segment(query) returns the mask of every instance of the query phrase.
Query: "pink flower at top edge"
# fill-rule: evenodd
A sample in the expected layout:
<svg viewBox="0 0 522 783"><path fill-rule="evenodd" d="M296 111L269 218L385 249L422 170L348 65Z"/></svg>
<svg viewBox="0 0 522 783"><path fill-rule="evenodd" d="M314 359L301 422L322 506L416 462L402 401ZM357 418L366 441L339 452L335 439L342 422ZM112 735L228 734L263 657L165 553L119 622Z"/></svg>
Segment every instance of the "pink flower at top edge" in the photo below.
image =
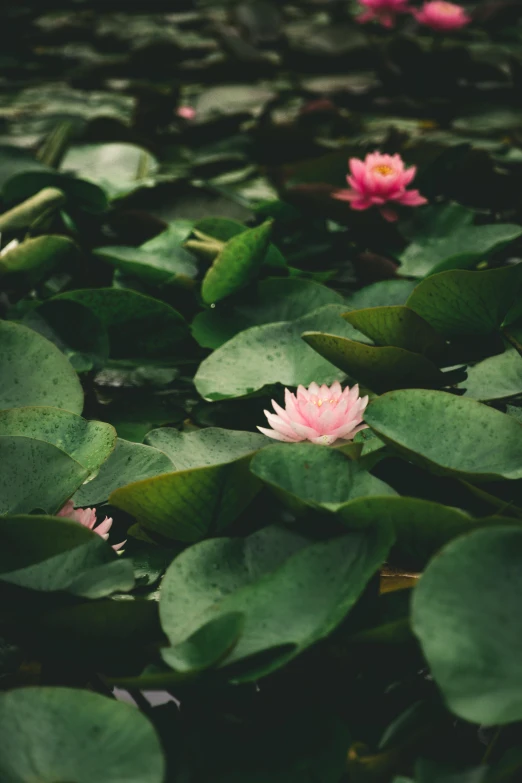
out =
<svg viewBox="0 0 522 783"><path fill-rule="evenodd" d="M300 385L295 395L285 388L285 409L272 400L275 413L264 411L271 428L256 428L269 437L279 441L290 442L310 441L315 444L330 445L337 440L351 440L357 432L367 427L363 422L363 414L368 402L368 396L360 398L358 384L343 391L339 381L330 386L313 383L306 389Z"/></svg>
<svg viewBox="0 0 522 783"><path fill-rule="evenodd" d="M425 2L423 6L420 10L412 10L413 14L419 23L430 27L435 30L444 31L459 29L471 22L471 18L461 6L444 0L432 0L429 2Z"/></svg>
<svg viewBox="0 0 522 783"><path fill-rule="evenodd" d="M419 190L405 190L412 181L416 173L416 167L405 168L404 163L400 155L386 155L377 151L367 155L364 161L352 157L349 162L351 173L347 178L350 189L342 190L332 193L333 197L339 200L348 201L352 209L359 210L365 210L373 206L378 206L383 217L390 222L397 220L397 215L395 211L385 206L389 201L408 206L419 206L427 203L427 199L420 195Z"/></svg>
<svg viewBox="0 0 522 783"><path fill-rule="evenodd" d="M96 521L96 509L92 508L80 509L75 509L72 500L69 500L57 514L56 516L67 518L77 522L101 536L106 542L109 537L109 531L113 522L112 518L106 517L99 525L95 527ZM124 541L111 547L116 551L122 548L126 542Z"/></svg>
<svg viewBox="0 0 522 783"><path fill-rule="evenodd" d="M394 27L396 15L400 13L406 13L410 10L407 6L408 0L359 0L359 3L368 9L356 18L357 23L364 23L376 20L385 27L390 28Z"/></svg>

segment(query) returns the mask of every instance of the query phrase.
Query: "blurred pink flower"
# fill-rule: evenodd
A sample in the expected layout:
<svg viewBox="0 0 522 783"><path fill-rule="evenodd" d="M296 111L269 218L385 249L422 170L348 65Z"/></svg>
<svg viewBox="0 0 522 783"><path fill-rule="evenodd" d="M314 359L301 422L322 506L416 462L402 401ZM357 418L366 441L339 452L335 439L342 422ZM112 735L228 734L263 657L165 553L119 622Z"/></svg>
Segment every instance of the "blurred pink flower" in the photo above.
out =
<svg viewBox="0 0 522 783"><path fill-rule="evenodd" d="M296 396L285 388L285 409L272 400L275 414L265 410L264 412L272 429L257 427L262 433L273 439L286 442L298 442L308 440L315 444L330 445L338 439L351 440L358 431L367 427L362 421L364 411L368 403L368 396L360 398L358 384L343 391L339 382L335 382L331 387L325 385L319 386L314 382L306 389L302 386L298 387Z"/></svg>
<svg viewBox="0 0 522 783"><path fill-rule="evenodd" d="M385 27L390 28L394 26L396 14L408 12L407 4L410 0L359 0L359 3L367 9L360 16L356 17L356 21L360 23L364 23L375 20Z"/></svg>
<svg viewBox="0 0 522 783"><path fill-rule="evenodd" d="M384 218L391 222L397 220L397 215L394 210L384 207L387 202L394 202L408 206L419 206L428 202L417 190L405 190L414 178L416 173L416 166L405 169L403 160L400 155L386 155L377 151L367 155L364 161L352 157L349 162L351 173L347 178L350 189L337 191L331 194L334 198L350 202L351 208L357 210L365 210L373 206L381 207L380 211Z"/></svg>
<svg viewBox="0 0 522 783"><path fill-rule="evenodd" d="M197 115L195 109L189 106L179 106L176 111L176 115L184 119L191 120Z"/></svg>
<svg viewBox="0 0 522 783"><path fill-rule="evenodd" d="M462 7L453 3L442 0L433 0L425 3L420 10L412 10L413 14L419 23L426 25L435 30L444 31L448 31L458 29L466 25L471 22L471 18Z"/></svg>
<svg viewBox="0 0 522 783"><path fill-rule="evenodd" d="M102 537L106 542L109 537L109 531L113 522L112 518L105 517L104 521L95 528L96 520L96 509L92 508L80 509L75 509L72 500L69 500L57 514L57 516L67 518L75 521L88 528ZM116 551L122 548L126 542L124 541L111 547Z"/></svg>

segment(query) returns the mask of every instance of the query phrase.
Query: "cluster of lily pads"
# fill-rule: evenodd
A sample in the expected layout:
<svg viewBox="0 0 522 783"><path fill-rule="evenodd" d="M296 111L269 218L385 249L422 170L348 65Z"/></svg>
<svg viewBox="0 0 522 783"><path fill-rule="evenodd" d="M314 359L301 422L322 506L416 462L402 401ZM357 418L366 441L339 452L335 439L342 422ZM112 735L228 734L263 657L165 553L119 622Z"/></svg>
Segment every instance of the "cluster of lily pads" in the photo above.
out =
<svg viewBox="0 0 522 783"><path fill-rule="evenodd" d="M416 28L394 39L385 14L405 11L406 2L286 3L248 0L225 17L220 3L166 15L162 23L201 52L198 71L188 54L180 65L204 75L208 25L238 24L238 39L260 53L250 86L185 84L164 122L135 102L133 120L89 118L85 105L114 106L120 85L106 85L108 100L88 86L48 86L49 112L45 119L27 99L28 84L4 101L5 136L0 151L0 782L172 783L491 783L516 780L522 769L522 625L522 194L520 180L522 112L514 106L522 68L513 51L522 40L522 12L513 5L480 17L479 3L465 5L470 60L455 42L426 42ZM315 77L299 73L297 23L333 42L336 24L347 24L375 72ZM487 92L490 104L476 103L462 116L458 86L442 81L421 100L425 117L411 118L420 101L414 74L405 78L403 55L448 73L456 61L474 96ZM75 12L36 20L45 44L63 28L85 31L94 17ZM353 12L362 4L385 26L365 46ZM282 57L270 87L256 73L269 48ZM413 4L419 23L430 9L451 16L450 3ZM66 101L77 98L66 119L51 112L57 93ZM147 62L148 39L124 65ZM99 21L115 40L120 25L108 15ZM272 38L260 22L278 27ZM339 97L342 78L351 86Z"/></svg>

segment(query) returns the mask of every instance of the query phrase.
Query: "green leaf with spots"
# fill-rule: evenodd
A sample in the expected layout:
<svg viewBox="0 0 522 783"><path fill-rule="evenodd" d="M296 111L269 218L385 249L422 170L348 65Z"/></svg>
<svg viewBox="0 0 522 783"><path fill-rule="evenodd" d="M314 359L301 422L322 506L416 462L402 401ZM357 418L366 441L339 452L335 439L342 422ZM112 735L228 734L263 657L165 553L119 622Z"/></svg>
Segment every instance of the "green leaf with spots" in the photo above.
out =
<svg viewBox="0 0 522 783"><path fill-rule="evenodd" d="M401 264L400 273L405 276L422 277L449 269L465 269L473 266L518 237L522 234L522 227L513 224L471 225L474 215L473 211L456 204L429 207L413 220L413 230L410 234L412 242L399 257Z"/></svg>
<svg viewBox="0 0 522 783"><path fill-rule="evenodd" d="M464 720L488 725L505 724L522 720L522 671L520 665L522 653L522 626L517 621L522 593L522 530L507 525L494 529L482 529L453 541L429 565L414 592L412 618L413 629L419 640L433 676L450 710Z"/></svg>
<svg viewBox="0 0 522 783"><path fill-rule="evenodd" d="M208 348L216 349L239 332L252 326L283 321L292 321L328 304L342 304L343 299L338 293L327 287L311 281L297 278L268 278L259 282L256 288L256 302L243 301L231 310L229 302L218 303L215 308L205 310L197 315L191 325L192 334L199 344Z"/></svg>
<svg viewBox="0 0 522 783"><path fill-rule="evenodd" d="M407 306L413 310L432 325L436 331L447 338L459 335L487 335L499 329L512 304L517 301L522 290L522 264L487 271L473 272L460 270L444 272L431 276L419 284L407 301Z"/></svg>
<svg viewBox="0 0 522 783"><path fill-rule="evenodd" d="M0 514L17 513L28 513L39 509L51 514L57 512L90 475L90 471L66 453L51 443L33 438L14 435L0 436L0 463L2 467L0 474Z"/></svg>
<svg viewBox="0 0 522 783"><path fill-rule="evenodd" d="M165 231L138 247L110 246L97 248L93 253L123 272L152 285L159 285L170 282L175 282L177 278L185 278L194 279L198 271L198 266L192 255L181 246L192 230L192 221L186 220L178 220L170 223Z"/></svg>
<svg viewBox="0 0 522 783"><path fill-rule="evenodd" d="M254 433L209 427L205 429L193 432L182 432L169 428L155 429L148 433L145 443L166 454L172 462L174 470L178 471L227 463L253 453L267 445L267 440L265 436L258 433Z"/></svg>
<svg viewBox="0 0 522 783"><path fill-rule="evenodd" d="M276 527L267 527L245 539L233 538L211 539L190 547L176 558L165 575L160 601L160 617L163 629L174 646L183 643L211 620L237 612L244 616L244 625L238 641L218 666L224 667L269 650L276 652L263 667L253 662L241 671L241 679L253 679L282 665L308 647L329 635L345 617L358 599L368 581L384 560L392 540L390 532L360 531L319 543L312 543L297 535Z"/></svg>
<svg viewBox="0 0 522 783"><path fill-rule="evenodd" d="M78 596L95 599L109 595L117 591L128 591L135 585L131 561L120 559L102 537L73 520L41 515L13 515L0 519L0 540L2 544L0 558L0 581L41 592L53 592L64 591Z"/></svg>
<svg viewBox="0 0 522 783"><path fill-rule="evenodd" d="M444 356L445 342L435 329L415 312L406 306L384 306L346 312L343 317L353 326L368 337L378 346L393 346L424 355L436 361Z"/></svg>
<svg viewBox="0 0 522 783"><path fill-rule="evenodd" d="M336 448L305 443L294 444L276 444L269 446L256 454L251 464L251 471L271 488L280 498L297 511L307 507L321 507L331 511L336 511L353 498L375 495L396 495L395 490L360 467L357 461L352 461Z"/></svg>
<svg viewBox="0 0 522 783"><path fill-rule="evenodd" d="M405 389L388 393L370 402L365 413L365 422L387 443L407 458L439 474L448 474L472 482L481 482L502 479L522 479L522 426L513 418L474 400L439 391L415 389Z"/></svg>
<svg viewBox="0 0 522 783"><path fill-rule="evenodd" d="M203 301L209 304L219 301L232 294L243 287L256 275L264 260L269 244L272 228L272 221L268 221L257 228L247 230L229 240L213 262L203 279L201 292Z"/></svg>
<svg viewBox="0 0 522 783"><path fill-rule="evenodd" d="M90 506L107 501L111 493L120 488L133 483L165 473L171 472L173 468L172 462L166 454L152 447L120 439L117 440L115 448L101 467L96 477L79 488L74 497L75 506Z"/></svg>
<svg viewBox="0 0 522 783"><path fill-rule="evenodd" d="M183 541L197 541L212 532L219 532L234 520L260 490L260 482L249 472L249 464L253 454L268 443L264 436L254 433L211 428L191 433L180 433L174 430L160 429L150 433L146 440L171 462L170 472L123 486L111 494L109 502L133 515L143 527L171 539Z"/></svg>
<svg viewBox="0 0 522 783"><path fill-rule="evenodd" d="M442 373L432 361L421 355L405 349L391 346L376 346L364 344L347 338L321 332L305 331L302 336L304 341L319 354L346 373L351 378L378 393L394 389L414 386L419 387L442 387L451 383L453 377Z"/></svg>
<svg viewBox="0 0 522 783"><path fill-rule="evenodd" d="M456 537L482 527L492 527L508 523L519 524L502 516L475 518L457 508L447 506L431 501L409 497L375 497L360 497L346 504L338 510L337 515L348 528L375 527L384 524L390 525L395 533L396 541L389 558L390 564L403 568L419 571L425 567L429 561L443 546Z"/></svg>
<svg viewBox="0 0 522 783"><path fill-rule="evenodd" d="M467 369L467 380L460 385L465 391L465 396L483 401L504 399L522 394L522 358L516 350L512 349L488 358Z"/></svg>
<svg viewBox="0 0 522 783"><path fill-rule="evenodd" d="M0 320L0 409L38 405L58 407L79 414L83 407L83 392L76 373L68 360L51 342L27 327L17 324Z"/></svg>
<svg viewBox="0 0 522 783"><path fill-rule="evenodd" d="M309 330L323 330L362 340L367 340L340 317L345 311L345 306L332 304L318 309L294 321L269 324L250 328L238 334L223 345L201 363L194 379L197 391L207 400L218 400L252 394L265 386L277 383L292 387L300 384L307 386L312 382L332 384L335 380L344 380L344 374L310 348L301 338L302 333Z"/></svg>
<svg viewBox="0 0 522 783"><path fill-rule="evenodd" d="M68 455L91 473L95 473L108 458L116 445L116 432L112 426L104 422L86 420L81 417L64 410L50 407L26 407L0 411L0 436L15 436L30 438L52 444Z"/></svg>
<svg viewBox="0 0 522 783"><path fill-rule="evenodd" d="M108 331L112 358L157 358L175 355L179 342L187 336L188 330L185 320L176 310L164 302L129 289L100 288L78 290L59 295L51 301L74 301L88 307L99 319Z"/></svg>
<svg viewBox="0 0 522 783"><path fill-rule="evenodd" d="M119 783L164 783L165 765L160 742L152 725L145 716L133 707L89 691L62 687L24 687L0 695L0 729L4 744L0 765L0 779L20 783L53 783L60 781Z"/></svg>

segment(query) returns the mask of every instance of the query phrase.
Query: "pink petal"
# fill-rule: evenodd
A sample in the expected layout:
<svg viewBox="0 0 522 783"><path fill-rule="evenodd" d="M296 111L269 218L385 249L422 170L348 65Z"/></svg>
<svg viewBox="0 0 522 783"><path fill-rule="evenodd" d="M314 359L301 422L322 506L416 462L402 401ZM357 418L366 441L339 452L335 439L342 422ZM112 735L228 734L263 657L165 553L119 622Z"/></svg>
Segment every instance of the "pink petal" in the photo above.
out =
<svg viewBox="0 0 522 783"><path fill-rule="evenodd" d="M393 209L389 208L382 208L380 211L381 216L388 222L392 223L398 221L398 215Z"/></svg>
<svg viewBox="0 0 522 783"><path fill-rule="evenodd" d="M257 426L257 429L263 434L270 438L278 441L287 442L296 442L300 439L293 439L286 437L279 433L274 431L274 430ZM302 438L303 441L305 438Z"/></svg>
<svg viewBox="0 0 522 783"><path fill-rule="evenodd" d="M419 206L427 203L427 199L421 196L418 190L413 190L409 191L405 191L401 196L396 199L397 202L403 205L410 206Z"/></svg>
<svg viewBox="0 0 522 783"><path fill-rule="evenodd" d="M94 532L101 536L109 535L108 534L113 522L112 518L106 517L98 526L94 528Z"/></svg>

